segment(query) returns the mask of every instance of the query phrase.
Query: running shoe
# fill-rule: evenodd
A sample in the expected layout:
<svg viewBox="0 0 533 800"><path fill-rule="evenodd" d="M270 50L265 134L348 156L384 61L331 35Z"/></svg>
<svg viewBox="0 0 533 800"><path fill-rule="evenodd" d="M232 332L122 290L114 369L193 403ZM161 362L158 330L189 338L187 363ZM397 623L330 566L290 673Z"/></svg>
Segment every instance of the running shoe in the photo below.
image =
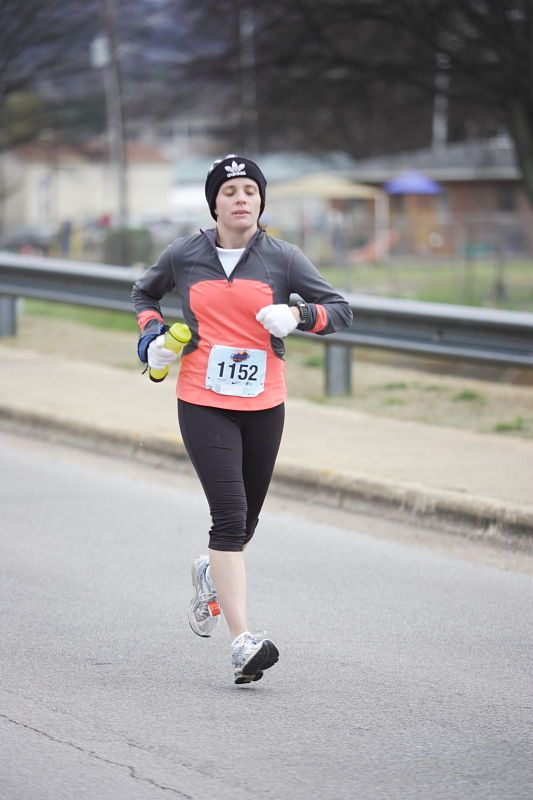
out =
<svg viewBox="0 0 533 800"><path fill-rule="evenodd" d="M234 680L236 684L250 683L261 679L264 671L274 665L278 660L279 654L278 650L272 641L261 636L245 631L235 638L232 644L232 665L234 672Z"/></svg>
<svg viewBox="0 0 533 800"><path fill-rule="evenodd" d="M208 555L201 555L194 559L192 566L192 582L195 593L189 606L188 617L190 626L194 633L202 637L210 637L218 625L221 612L214 585L206 573L209 562Z"/></svg>

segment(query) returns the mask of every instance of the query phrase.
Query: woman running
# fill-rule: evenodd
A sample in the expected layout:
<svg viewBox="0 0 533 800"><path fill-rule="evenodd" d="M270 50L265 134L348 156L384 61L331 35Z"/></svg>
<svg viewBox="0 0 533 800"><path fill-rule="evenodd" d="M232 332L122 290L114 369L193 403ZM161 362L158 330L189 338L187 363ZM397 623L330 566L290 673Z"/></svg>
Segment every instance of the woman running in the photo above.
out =
<svg viewBox="0 0 533 800"><path fill-rule="evenodd" d="M284 424L285 379L284 338L295 329L323 335L351 325L351 307L326 281L297 247L268 235L257 222L265 208L266 180L257 163L232 153L211 166L205 184L206 200L217 227L175 240L134 286L132 296L141 332L138 348L139 358L153 369L162 369L178 357L164 346L164 334L168 327L161 314L160 301L166 293L177 290L192 339L183 349L177 385L179 424L183 441L206 495L212 517L208 553L194 559L192 569L194 595L189 608L189 622L193 632L202 637L211 637L223 612L231 638L231 655L235 684L255 682L278 660L278 650L271 640L249 632L246 616L246 577L243 551L254 535L275 464ZM304 302L289 306L291 292L300 295Z"/></svg>

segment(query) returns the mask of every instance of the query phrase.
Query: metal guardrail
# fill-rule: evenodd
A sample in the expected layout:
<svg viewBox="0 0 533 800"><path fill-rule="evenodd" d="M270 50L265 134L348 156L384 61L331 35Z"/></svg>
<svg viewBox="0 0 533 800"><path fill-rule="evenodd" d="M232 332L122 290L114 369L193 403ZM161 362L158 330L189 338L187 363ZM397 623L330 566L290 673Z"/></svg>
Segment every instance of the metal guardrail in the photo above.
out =
<svg viewBox="0 0 533 800"><path fill-rule="evenodd" d="M326 345L326 394L348 394L351 389L351 350L353 346L382 349L425 356L474 361L497 365L533 368L533 313L528 313L356 295L346 295L355 314L352 328L321 339L312 336L313 341ZM144 273L142 269L129 268L0 252L0 336L14 335L16 331L16 297L36 298L100 308L132 312L130 295L133 282ZM178 296L170 294L163 299L162 310L166 318L171 319L182 315Z"/></svg>

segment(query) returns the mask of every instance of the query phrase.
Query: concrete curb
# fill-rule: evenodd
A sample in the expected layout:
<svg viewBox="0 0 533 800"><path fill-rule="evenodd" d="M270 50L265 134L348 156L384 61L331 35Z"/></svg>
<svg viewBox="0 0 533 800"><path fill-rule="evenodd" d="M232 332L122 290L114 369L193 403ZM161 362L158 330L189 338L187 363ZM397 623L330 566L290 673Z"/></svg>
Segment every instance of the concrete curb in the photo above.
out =
<svg viewBox="0 0 533 800"><path fill-rule="evenodd" d="M308 505L319 505L342 509L351 512L376 514L418 522L430 527L443 528L469 538L482 539L518 546L520 538L533 536L533 510L487 498L436 489L414 484L369 479L361 475L355 476L302 466L280 458L277 464L273 480L273 489L278 494L304 501ZM184 447L178 437L147 437L143 432L142 439L132 433L118 432L103 425L86 424L55 418L50 415L24 411L0 405L0 426L6 430L30 433L39 437L127 458L138 458L157 466L168 464L188 472L192 469Z"/></svg>
<svg viewBox="0 0 533 800"><path fill-rule="evenodd" d="M501 542L508 542L511 535L515 544L517 536L533 537L533 511L511 504L505 504L491 499L431 488L407 483L369 480L363 476L348 476L281 463L276 469L276 482L283 482L286 488L293 486L298 488L298 496L308 503L317 503L356 512L377 513L423 522L426 526L443 528L474 538L490 539Z"/></svg>

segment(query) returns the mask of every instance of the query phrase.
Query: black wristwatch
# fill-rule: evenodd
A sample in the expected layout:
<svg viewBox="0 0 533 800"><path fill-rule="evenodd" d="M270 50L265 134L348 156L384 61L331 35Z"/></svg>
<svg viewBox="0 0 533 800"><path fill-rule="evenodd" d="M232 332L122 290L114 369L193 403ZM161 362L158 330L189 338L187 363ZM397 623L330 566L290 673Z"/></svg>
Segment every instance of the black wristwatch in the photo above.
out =
<svg viewBox="0 0 533 800"><path fill-rule="evenodd" d="M297 304L299 310L300 318L300 324L305 324L309 317L309 309L306 303L301 302Z"/></svg>

